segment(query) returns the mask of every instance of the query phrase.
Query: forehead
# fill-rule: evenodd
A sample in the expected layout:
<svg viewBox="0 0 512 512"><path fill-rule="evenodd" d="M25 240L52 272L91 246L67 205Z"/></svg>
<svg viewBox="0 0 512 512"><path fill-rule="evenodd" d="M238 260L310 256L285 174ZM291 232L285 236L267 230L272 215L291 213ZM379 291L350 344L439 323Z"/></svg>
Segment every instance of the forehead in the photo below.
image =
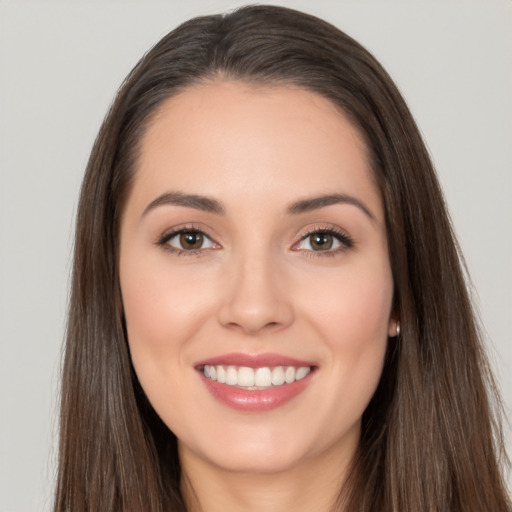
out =
<svg viewBox="0 0 512 512"><path fill-rule="evenodd" d="M221 197L231 191L244 195L246 199L275 195L277 200L287 195L292 199L310 194L359 192L379 202L380 198L368 161L366 146L358 131L336 106L322 96L296 87L280 86L253 86L242 82L220 81L192 86L165 101L153 116L142 140L136 171L135 187L150 195L164 192L166 188Z"/></svg>

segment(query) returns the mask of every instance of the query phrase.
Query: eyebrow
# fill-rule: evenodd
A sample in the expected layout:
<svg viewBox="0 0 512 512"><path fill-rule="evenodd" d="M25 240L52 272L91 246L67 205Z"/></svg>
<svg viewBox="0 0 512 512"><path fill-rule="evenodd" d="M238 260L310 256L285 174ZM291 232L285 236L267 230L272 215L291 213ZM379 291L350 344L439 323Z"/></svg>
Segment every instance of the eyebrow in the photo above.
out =
<svg viewBox="0 0 512 512"><path fill-rule="evenodd" d="M145 209L142 215L143 217L152 210L160 206L169 205L188 207L219 215L225 215L225 210L221 203L215 199L204 196L193 194L187 194L179 192L168 192L159 196L150 203ZM345 194L331 194L300 200L293 203L287 208L286 214L296 215L309 212L336 204L349 204L357 207L373 221L376 221L376 218L368 207L360 200L352 196Z"/></svg>
<svg viewBox="0 0 512 512"><path fill-rule="evenodd" d="M309 212L318 209L337 204L347 204L355 206L367 215L372 221L376 221L376 218L369 208L360 200L352 196L344 194L330 194L306 199L295 202L290 205L287 210L287 214L300 214Z"/></svg>
<svg viewBox="0 0 512 512"><path fill-rule="evenodd" d="M219 215L223 215L225 211L223 207L217 200L203 196L192 194L186 194L179 192L169 192L161 195L152 201L145 209L142 216L144 216L150 211L162 205L172 205L192 208Z"/></svg>

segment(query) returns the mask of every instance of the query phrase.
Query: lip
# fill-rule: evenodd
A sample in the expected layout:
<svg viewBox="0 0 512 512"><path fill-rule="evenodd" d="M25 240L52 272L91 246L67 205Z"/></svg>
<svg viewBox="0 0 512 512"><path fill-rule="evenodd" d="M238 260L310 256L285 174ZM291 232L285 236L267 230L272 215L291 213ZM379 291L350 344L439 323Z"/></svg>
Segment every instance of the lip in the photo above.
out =
<svg viewBox="0 0 512 512"><path fill-rule="evenodd" d="M204 384L215 399L233 409L244 412L263 412L272 410L284 405L301 393L310 385L313 376L316 372L317 366L310 361L296 359L281 355L271 353L250 355L252 354L232 353L198 362L195 366ZM292 366L297 367L308 366L312 367L312 371L302 379L291 383L259 390L251 390L219 383L204 376L202 370L205 365L247 366L251 368L279 366Z"/></svg>
<svg viewBox="0 0 512 512"><path fill-rule="evenodd" d="M197 368L206 365L210 365L243 366L252 368L282 366L291 366L298 367L307 366L316 367L315 363L311 361L302 360L274 353L251 354L237 353L231 353L214 357L197 362L194 366Z"/></svg>

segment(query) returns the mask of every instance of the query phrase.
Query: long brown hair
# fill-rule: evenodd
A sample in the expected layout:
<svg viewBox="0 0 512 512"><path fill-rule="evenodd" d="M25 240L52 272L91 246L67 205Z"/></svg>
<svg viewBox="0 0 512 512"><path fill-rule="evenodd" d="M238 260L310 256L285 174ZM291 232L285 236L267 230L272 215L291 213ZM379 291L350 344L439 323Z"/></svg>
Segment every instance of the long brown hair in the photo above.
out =
<svg viewBox="0 0 512 512"><path fill-rule="evenodd" d="M360 447L337 506L342 510L362 512L456 512L509 511L509 504L500 470L500 455L504 455L499 419L499 400L486 360L468 293L461 259L433 167L412 116L389 76L372 56L354 40L325 21L281 7L257 6L239 9L227 15L200 17L186 22L167 35L143 57L124 82L100 130L87 167L78 208L72 286L62 382L59 466L55 511L184 511L180 488L180 470L175 437L157 416L141 389L130 361L119 289L117 261L120 216L136 167L139 143L150 119L165 99L194 84L221 77L253 83L296 85L330 99L359 130L365 139L384 204L395 289L394 310L403 327L399 339L390 342L381 381L363 417Z"/></svg>

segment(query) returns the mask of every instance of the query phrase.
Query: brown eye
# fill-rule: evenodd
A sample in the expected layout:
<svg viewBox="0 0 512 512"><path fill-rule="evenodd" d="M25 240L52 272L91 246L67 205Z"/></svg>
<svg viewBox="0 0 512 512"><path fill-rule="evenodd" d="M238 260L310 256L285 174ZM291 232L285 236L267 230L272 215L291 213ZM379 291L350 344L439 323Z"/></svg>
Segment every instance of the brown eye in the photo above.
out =
<svg viewBox="0 0 512 512"><path fill-rule="evenodd" d="M328 233L314 233L309 236L311 249L315 251L319 251L328 250L332 248L334 243L333 236Z"/></svg>
<svg viewBox="0 0 512 512"><path fill-rule="evenodd" d="M182 232L179 237L179 241L182 249L187 250L196 250L202 248L204 242L204 238L205 238L203 234L199 232Z"/></svg>
<svg viewBox="0 0 512 512"><path fill-rule="evenodd" d="M319 229L304 235L300 242L294 246L294 250L298 250L311 253L317 253L321 254L332 255L344 249L349 249L353 247L353 240L348 234L341 231Z"/></svg>
<svg viewBox="0 0 512 512"><path fill-rule="evenodd" d="M199 230L180 230L163 236L158 245L166 246L170 249L178 251L194 253L196 251L200 251L219 248L219 246L204 233Z"/></svg>

